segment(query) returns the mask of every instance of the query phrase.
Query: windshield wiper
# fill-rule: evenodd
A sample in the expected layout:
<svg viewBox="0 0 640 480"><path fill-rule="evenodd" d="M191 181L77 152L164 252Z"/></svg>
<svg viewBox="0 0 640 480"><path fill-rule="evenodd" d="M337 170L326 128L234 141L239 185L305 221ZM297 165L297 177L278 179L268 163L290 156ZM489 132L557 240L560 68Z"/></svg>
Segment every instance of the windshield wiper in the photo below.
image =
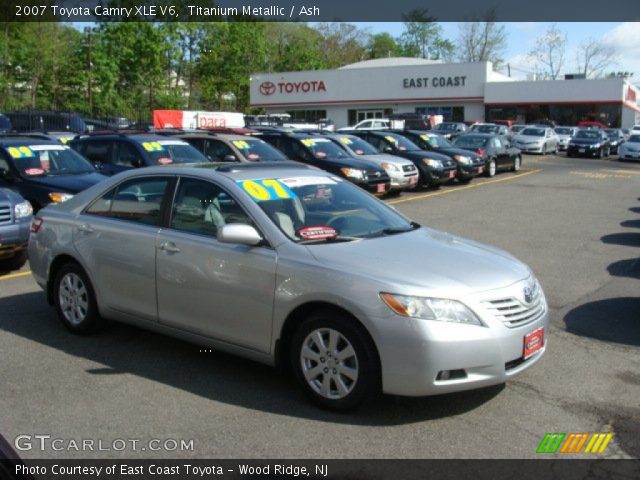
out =
<svg viewBox="0 0 640 480"><path fill-rule="evenodd" d="M389 227L368 235L369 238L382 236L383 235L390 235L409 232L417 229L422 226L416 222L412 221L409 227Z"/></svg>
<svg viewBox="0 0 640 480"><path fill-rule="evenodd" d="M315 239L301 240L296 243L303 245L307 245L321 243L349 242L359 240L359 237L339 236L336 237L328 238Z"/></svg>

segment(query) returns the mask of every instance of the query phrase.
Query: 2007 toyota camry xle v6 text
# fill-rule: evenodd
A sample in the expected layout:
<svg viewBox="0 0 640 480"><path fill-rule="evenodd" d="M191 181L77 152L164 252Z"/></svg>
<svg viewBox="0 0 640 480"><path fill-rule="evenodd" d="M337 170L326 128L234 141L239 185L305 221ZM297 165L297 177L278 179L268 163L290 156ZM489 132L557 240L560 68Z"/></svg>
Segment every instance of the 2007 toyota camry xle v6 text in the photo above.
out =
<svg viewBox="0 0 640 480"><path fill-rule="evenodd" d="M380 391L407 396L433 395L500 384L540 360L546 348L547 306L542 289L529 268L504 251L418 225L348 181L312 167L289 162L195 167L153 167L119 174L84 191L65 202L42 209L33 220L29 249L31 270L65 325L73 332L91 331L105 318L136 324L208 347L249 357L270 364L288 365L302 387L313 400L328 408L349 409Z"/></svg>

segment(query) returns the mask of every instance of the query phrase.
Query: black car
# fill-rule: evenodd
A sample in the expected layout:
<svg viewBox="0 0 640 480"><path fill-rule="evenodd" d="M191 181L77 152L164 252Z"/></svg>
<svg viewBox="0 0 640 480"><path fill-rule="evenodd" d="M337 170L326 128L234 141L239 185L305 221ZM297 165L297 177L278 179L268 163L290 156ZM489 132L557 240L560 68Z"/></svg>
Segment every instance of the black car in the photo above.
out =
<svg viewBox="0 0 640 480"><path fill-rule="evenodd" d="M431 132L442 136L448 139L452 140L463 134L467 131L467 125L462 122L442 122L442 123L435 125L435 127L430 130Z"/></svg>
<svg viewBox="0 0 640 480"><path fill-rule="evenodd" d="M412 161L419 171L419 186L428 187L436 187L455 179L457 167L455 162L448 156L433 152L425 151L404 136L389 131L371 130L353 130L345 133L353 134L363 139L375 147L378 151L402 157Z"/></svg>
<svg viewBox="0 0 640 480"><path fill-rule="evenodd" d="M625 139L624 135L621 129L604 129L605 132L609 139L610 150L610 154L617 154L620 146L624 143Z"/></svg>
<svg viewBox="0 0 640 480"><path fill-rule="evenodd" d="M66 145L77 135L73 132L55 131L43 131L41 132L31 132L17 133L14 135L18 136L39 139L55 141Z"/></svg>
<svg viewBox="0 0 640 480"><path fill-rule="evenodd" d="M128 169L149 166L176 164L209 163L208 159L189 143L181 139L146 133L98 133L78 136L68 144L91 162L98 171L106 175L112 175Z"/></svg>
<svg viewBox="0 0 640 480"><path fill-rule="evenodd" d="M390 191L390 178L384 170L373 162L355 158L351 156L330 139L325 136L300 133L274 132L265 131L259 137L284 153L287 158L320 168L328 172L333 173L350 181L364 189L379 194L384 194Z"/></svg>
<svg viewBox="0 0 640 480"><path fill-rule="evenodd" d="M79 114L71 112L64 112L37 110L26 110L7 113L5 114L11 122L14 131L18 132L41 131L60 131L81 133L87 129L85 122Z"/></svg>
<svg viewBox="0 0 640 480"><path fill-rule="evenodd" d="M172 135L189 143L206 156L210 161L217 162L245 162L268 161L283 161L288 159L281 152L266 142L258 138L242 135L199 133L181 133Z"/></svg>
<svg viewBox="0 0 640 480"><path fill-rule="evenodd" d="M0 133L3 133L10 132L13 128L9 118L2 114L0 114Z"/></svg>
<svg viewBox="0 0 640 480"><path fill-rule="evenodd" d="M394 132L404 136L426 151L430 151L446 155L453 159L457 165L457 179L463 183L467 183L477 176L484 172L485 163L482 157L467 150L454 147L450 142L443 137L431 132L412 130L403 130Z"/></svg>
<svg viewBox="0 0 640 480"><path fill-rule="evenodd" d="M486 176L493 177L499 170L506 170L519 171L522 164L522 158L520 150L512 147L508 140L499 135L492 134L470 133L458 137L453 144L456 147L471 151L482 157L485 163L485 172Z"/></svg>
<svg viewBox="0 0 640 480"><path fill-rule="evenodd" d="M5 187L17 192L30 202L35 212L50 203L55 203L65 201L73 195L103 180L104 176L96 172L95 168L84 158L72 149L55 141L36 139L25 137L6 137L0 139L0 187Z"/></svg>
<svg viewBox="0 0 640 480"><path fill-rule="evenodd" d="M608 137L604 130L598 129L580 129L569 142L567 148L567 157L580 156L588 156L601 158L609 156L611 147L610 146Z"/></svg>

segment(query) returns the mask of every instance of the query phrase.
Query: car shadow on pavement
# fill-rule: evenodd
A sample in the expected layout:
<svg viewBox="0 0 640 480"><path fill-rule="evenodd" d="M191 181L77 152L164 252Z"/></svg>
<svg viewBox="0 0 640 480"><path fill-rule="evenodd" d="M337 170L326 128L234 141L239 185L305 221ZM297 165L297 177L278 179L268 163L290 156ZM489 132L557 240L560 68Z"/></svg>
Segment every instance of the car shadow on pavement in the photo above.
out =
<svg viewBox="0 0 640 480"><path fill-rule="evenodd" d="M640 219L635 219L633 220L622 221L620 225L623 227L632 228L640 228Z"/></svg>
<svg viewBox="0 0 640 480"><path fill-rule="evenodd" d="M640 258L636 258L632 259L627 259L618 261L611 264L607 267L607 269L610 275L620 277L627 277L631 278L640 279ZM639 317L640 316L640 312L638 312Z"/></svg>
<svg viewBox="0 0 640 480"><path fill-rule="evenodd" d="M640 207L631 207L629 210L634 213L640 213Z"/></svg>
<svg viewBox="0 0 640 480"><path fill-rule="evenodd" d="M504 385L466 392L433 397L407 398L386 395L372 402L367 402L357 411L344 414L325 411L311 404L288 376L267 366L237 357L217 352L205 352L196 345L127 325L110 322L101 330L92 335L79 336L68 332L57 319L54 309L47 305L44 293L36 292L0 298L0 329L21 337L103 366L85 370L90 375L115 375L127 373L165 384L211 400L272 413L311 419L319 421L358 425L386 426L407 424L463 414L493 399L504 389Z"/></svg>
<svg viewBox="0 0 640 480"><path fill-rule="evenodd" d="M601 241L606 244L614 244L618 245L640 247L640 233L632 232L623 232L619 233L609 234L601 237Z"/></svg>
<svg viewBox="0 0 640 480"><path fill-rule="evenodd" d="M595 301L581 305L569 311L563 318L568 332L579 335L606 341L635 346L640 346L640 298L628 297L622 297Z"/></svg>

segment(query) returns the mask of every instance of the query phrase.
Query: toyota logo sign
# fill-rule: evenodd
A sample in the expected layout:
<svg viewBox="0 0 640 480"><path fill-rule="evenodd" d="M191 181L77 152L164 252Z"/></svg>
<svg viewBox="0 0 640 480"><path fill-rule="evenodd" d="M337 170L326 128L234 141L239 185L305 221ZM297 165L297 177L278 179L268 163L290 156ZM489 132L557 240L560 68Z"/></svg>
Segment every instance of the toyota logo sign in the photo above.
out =
<svg viewBox="0 0 640 480"><path fill-rule="evenodd" d="M276 86L273 82L267 81L262 83L261 83L259 87L260 93L267 96L274 94L276 90Z"/></svg>

